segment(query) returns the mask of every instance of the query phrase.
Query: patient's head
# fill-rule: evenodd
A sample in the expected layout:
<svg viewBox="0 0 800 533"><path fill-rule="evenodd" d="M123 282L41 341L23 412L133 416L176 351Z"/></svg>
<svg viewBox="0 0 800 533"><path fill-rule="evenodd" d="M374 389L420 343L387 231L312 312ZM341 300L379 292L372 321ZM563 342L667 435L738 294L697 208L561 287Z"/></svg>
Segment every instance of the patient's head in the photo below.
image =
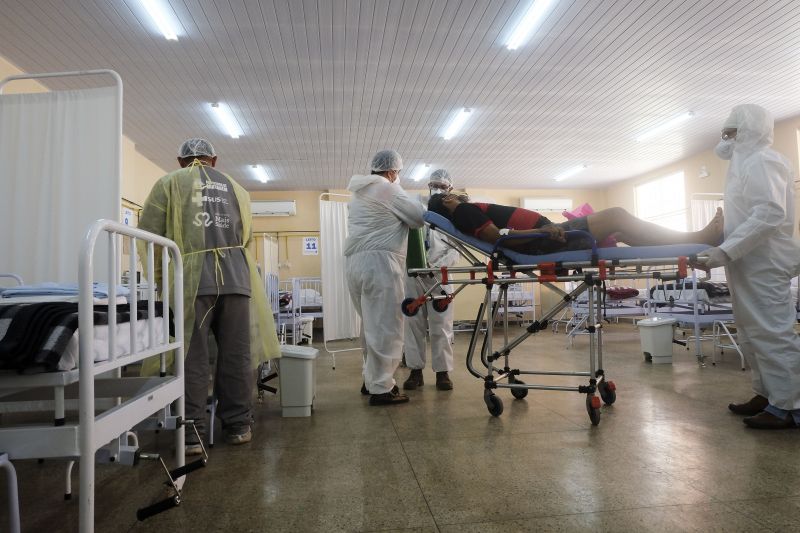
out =
<svg viewBox="0 0 800 533"><path fill-rule="evenodd" d="M439 194L431 197L428 204L428 210L450 219L454 211L459 204L463 203L463 198L455 194Z"/></svg>

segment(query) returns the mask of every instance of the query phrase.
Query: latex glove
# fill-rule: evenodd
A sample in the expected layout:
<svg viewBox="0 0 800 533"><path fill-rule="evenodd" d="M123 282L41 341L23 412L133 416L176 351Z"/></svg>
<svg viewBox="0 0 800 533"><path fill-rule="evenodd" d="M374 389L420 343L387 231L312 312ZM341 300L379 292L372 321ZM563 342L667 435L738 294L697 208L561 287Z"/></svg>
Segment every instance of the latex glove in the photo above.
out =
<svg viewBox="0 0 800 533"><path fill-rule="evenodd" d="M729 257L720 247L711 247L697 254L700 256L708 256L703 260L699 261L709 268L723 267L731 261Z"/></svg>

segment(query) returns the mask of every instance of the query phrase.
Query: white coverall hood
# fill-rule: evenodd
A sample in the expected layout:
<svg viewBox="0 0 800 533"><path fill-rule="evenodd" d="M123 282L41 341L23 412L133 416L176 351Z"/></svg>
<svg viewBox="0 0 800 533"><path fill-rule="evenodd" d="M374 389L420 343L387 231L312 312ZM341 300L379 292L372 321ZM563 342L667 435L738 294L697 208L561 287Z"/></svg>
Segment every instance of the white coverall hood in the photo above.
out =
<svg viewBox="0 0 800 533"><path fill-rule="evenodd" d="M794 331L795 311L790 292L790 278L797 275L800 264L800 247L793 237L794 225L794 175L788 160L770 148L773 136L773 119L767 111L755 105L742 105L734 108L724 127L737 129L735 145L726 180L724 200L724 241L719 247L732 259L726 268L742 350L751 366L754 392L768 398L771 405L785 410L800 409L800 339Z"/></svg>

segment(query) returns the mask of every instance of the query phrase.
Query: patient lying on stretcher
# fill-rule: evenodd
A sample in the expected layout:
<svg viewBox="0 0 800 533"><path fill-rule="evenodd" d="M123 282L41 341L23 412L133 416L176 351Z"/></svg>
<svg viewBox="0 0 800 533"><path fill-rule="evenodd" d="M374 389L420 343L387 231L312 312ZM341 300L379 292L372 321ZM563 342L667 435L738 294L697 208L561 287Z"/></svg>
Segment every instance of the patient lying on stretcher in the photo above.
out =
<svg viewBox="0 0 800 533"><path fill-rule="evenodd" d="M428 203L428 209L451 220L459 231L493 244L502 236L507 234L516 237L504 242L504 246L527 254L538 255L561 251L591 248L591 243L588 238L565 238L565 231L579 230L589 233L597 242L613 235L617 241L633 246L650 246L697 243L716 247L723 239L723 219L722 210L718 209L716 215L706 227L696 232L679 232L636 218L622 208L611 208L561 223L554 223L539 213L521 208L494 204L468 202L463 194L433 195ZM529 239L519 237L526 235L536 236Z"/></svg>

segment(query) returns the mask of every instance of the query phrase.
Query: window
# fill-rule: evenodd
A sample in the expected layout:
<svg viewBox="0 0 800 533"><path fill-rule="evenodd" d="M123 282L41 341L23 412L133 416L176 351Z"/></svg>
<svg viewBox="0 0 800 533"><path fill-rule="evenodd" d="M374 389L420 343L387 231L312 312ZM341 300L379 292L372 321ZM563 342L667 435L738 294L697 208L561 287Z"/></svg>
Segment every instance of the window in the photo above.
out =
<svg viewBox="0 0 800 533"><path fill-rule="evenodd" d="M687 231L687 211L685 193L684 172L679 172L635 186L635 201L637 217L676 231Z"/></svg>
<svg viewBox="0 0 800 533"><path fill-rule="evenodd" d="M572 199L568 198L546 198L531 197L527 198L524 198L522 208L538 212L554 212L561 213L562 211L572 209Z"/></svg>

